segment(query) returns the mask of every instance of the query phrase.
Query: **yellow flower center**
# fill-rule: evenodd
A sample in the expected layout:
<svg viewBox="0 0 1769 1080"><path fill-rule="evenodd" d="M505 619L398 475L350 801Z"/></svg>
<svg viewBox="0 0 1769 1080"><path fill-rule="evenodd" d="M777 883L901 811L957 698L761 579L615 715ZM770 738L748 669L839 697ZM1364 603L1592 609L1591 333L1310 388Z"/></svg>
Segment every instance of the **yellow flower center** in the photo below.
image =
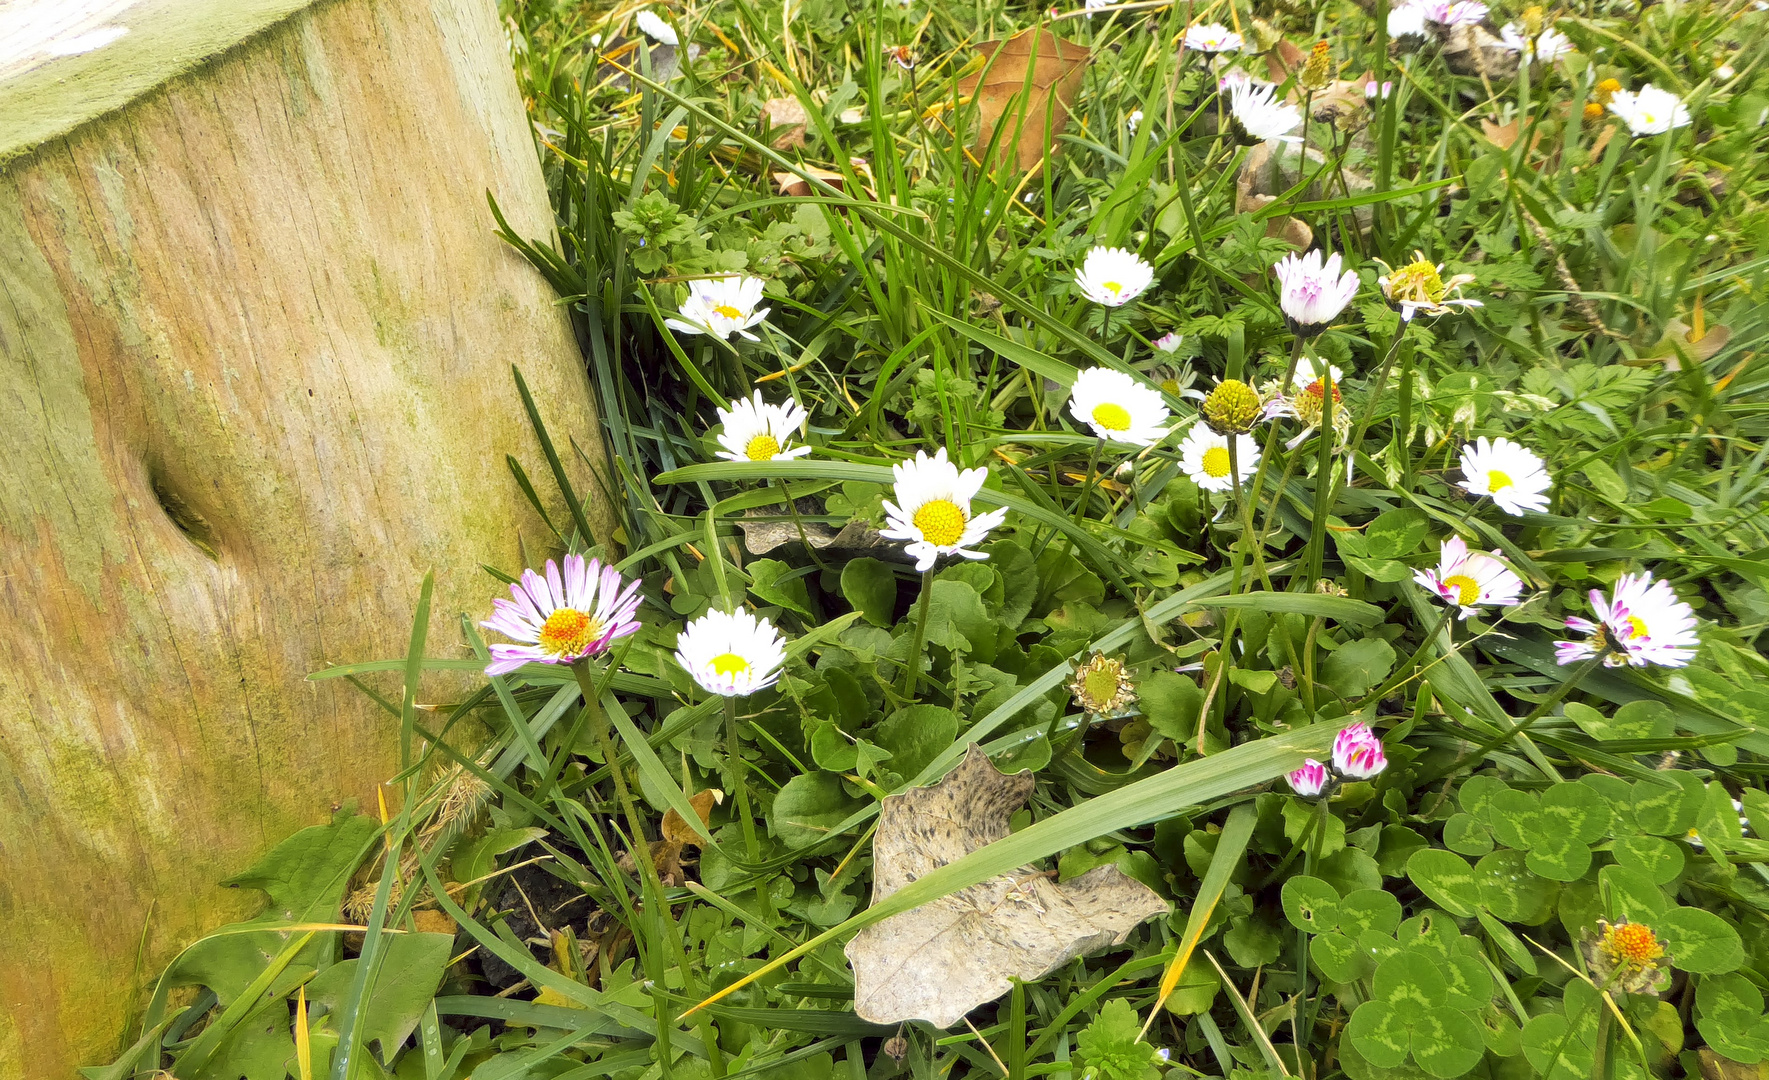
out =
<svg viewBox="0 0 1769 1080"><path fill-rule="evenodd" d="M744 316L741 310L729 304L721 304L716 306L712 309L715 313L725 318L733 320L739 320Z"/></svg>
<svg viewBox="0 0 1769 1080"><path fill-rule="evenodd" d="M1084 679L1085 694L1089 702L1099 707L1109 702L1116 696L1119 686L1119 674L1114 665L1102 665L1088 669Z"/></svg>
<svg viewBox="0 0 1769 1080"><path fill-rule="evenodd" d="M1104 403L1096 407L1091 414L1093 422L1103 428L1117 432L1128 431L1131 425L1131 418L1127 409L1115 403Z"/></svg>
<svg viewBox="0 0 1769 1080"><path fill-rule="evenodd" d="M1643 965L1663 955L1662 950L1652 930L1641 923L1624 923L1610 928L1608 950L1619 960L1631 965Z"/></svg>
<svg viewBox="0 0 1769 1080"><path fill-rule="evenodd" d="M711 665L713 672L720 676L731 676L747 672L752 665L743 657L733 653L724 653L712 658Z"/></svg>
<svg viewBox="0 0 1769 1080"><path fill-rule="evenodd" d="M1648 628L1645 622L1637 616L1630 615L1627 620L1630 640L1636 640L1648 635Z"/></svg>
<svg viewBox="0 0 1769 1080"><path fill-rule="evenodd" d="M572 608L558 608L549 615L538 634L538 643L543 650L554 656L576 656L586 651L601 635L602 627L592 616Z"/></svg>
<svg viewBox="0 0 1769 1080"><path fill-rule="evenodd" d="M1103 287L1110 292L1115 295L1121 292L1123 288L1122 284L1116 281L1107 281L1103 283Z"/></svg>
<svg viewBox="0 0 1769 1080"><path fill-rule="evenodd" d="M938 547L947 547L955 544L963 536L967 521L965 511L953 502L945 499L935 499L924 504L915 511L912 520L924 539Z"/></svg>
<svg viewBox="0 0 1769 1080"><path fill-rule="evenodd" d="M745 449L746 456L753 461L763 461L770 460L778 454L781 448L777 440L768 434L761 434L754 437L749 441Z"/></svg>
<svg viewBox="0 0 1769 1080"><path fill-rule="evenodd" d="M1499 470L1490 470L1488 474L1488 484L1489 492L1495 494L1504 489L1515 485L1514 481L1506 472Z"/></svg>
<svg viewBox="0 0 1769 1080"><path fill-rule="evenodd" d="M1389 283L1391 297L1398 301L1418 302L1435 305L1444 298L1446 289L1436 266L1430 262L1421 259L1408 264L1391 276Z"/></svg>
<svg viewBox="0 0 1769 1080"><path fill-rule="evenodd" d="M1477 581L1470 576L1457 574L1444 578L1442 582L1444 587L1455 590L1457 594L1457 603L1462 606L1473 606L1480 596L1480 587Z"/></svg>
<svg viewBox="0 0 1769 1080"><path fill-rule="evenodd" d="M1225 447L1218 446L1210 448L1204 452L1201 462L1203 471L1210 477L1218 479L1228 476L1231 470L1231 462L1229 450Z"/></svg>

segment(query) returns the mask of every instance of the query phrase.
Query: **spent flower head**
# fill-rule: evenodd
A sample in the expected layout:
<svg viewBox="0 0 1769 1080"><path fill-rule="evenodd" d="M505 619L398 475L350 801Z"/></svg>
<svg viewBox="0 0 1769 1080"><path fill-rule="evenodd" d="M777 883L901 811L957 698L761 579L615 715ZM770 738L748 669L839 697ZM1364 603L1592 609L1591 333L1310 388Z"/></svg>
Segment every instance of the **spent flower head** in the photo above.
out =
<svg viewBox="0 0 1769 1080"><path fill-rule="evenodd" d="M1585 953L1595 982L1603 989L1638 994L1652 994L1668 973L1672 960L1648 925L1622 919L1613 924L1599 919L1599 931L1595 939L1585 942Z"/></svg>
<svg viewBox="0 0 1769 1080"><path fill-rule="evenodd" d="M1481 301L1462 298L1460 294L1462 286L1473 283L1476 278L1471 274L1458 274L1446 279L1442 277L1443 265L1430 262L1422 251L1416 251L1414 261L1396 269L1377 259L1384 272L1378 279L1378 285L1391 307L1399 311L1403 321L1409 321L1420 312L1433 316L1449 314L1456 307L1482 307Z"/></svg>
<svg viewBox="0 0 1769 1080"><path fill-rule="evenodd" d="M1555 641L1557 663L1564 665L1601 655L1606 666L1686 666L1700 644L1692 607L1679 599L1669 583L1648 573L1623 575L1607 598L1597 589L1587 594L1598 619L1594 621L1572 616L1564 621L1568 629L1589 635L1586 641Z"/></svg>
<svg viewBox="0 0 1769 1080"><path fill-rule="evenodd" d="M946 447L940 447L932 458L918 450L915 458L893 465L895 502L883 502L888 526L879 534L888 539L907 541L905 552L916 559L917 570L929 570L940 555L951 554L977 560L988 558L986 553L974 550L1007 517L1005 507L973 517L970 503L987 478L987 470L979 468L961 471L947 457Z"/></svg>
<svg viewBox="0 0 1769 1080"><path fill-rule="evenodd" d="M1334 70L1331 62L1330 45L1326 40L1320 40L1314 45L1308 58L1298 76L1298 81L1301 86L1312 92L1317 92L1326 88L1332 81Z"/></svg>
<svg viewBox="0 0 1769 1080"><path fill-rule="evenodd" d="M687 624L678 636L675 659L706 691L726 697L748 696L777 682L785 658L784 639L770 621L743 610L729 613L712 610Z"/></svg>
<svg viewBox="0 0 1769 1080"><path fill-rule="evenodd" d="M640 627L637 617L639 581L625 582L614 566L603 566L599 560L572 554L565 556L563 571L552 559L547 561L544 574L526 568L520 580L510 586L511 599L494 599L494 615L479 625L514 639L516 644L497 643L488 647L493 660L485 669L487 675L503 675L531 661L550 664L569 663L604 652L615 639L637 632Z"/></svg>
<svg viewBox="0 0 1769 1080"><path fill-rule="evenodd" d="M790 396L781 406L764 403L762 392L757 389L753 399L737 399L730 409L716 409L717 415L724 429L718 440L723 449L715 456L731 461L789 460L809 454L813 449L807 445L793 447L790 440L800 433L808 419L808 413Z"/></svg>
<svg viewBox="0 0 1769 1080"><path fill-rule="evenodd" d="M1263 404L1258 392L1246 383L1236 379L1224 379L1206 397L1200 410L1205 421L1214 432L1225 435L1249 432L1263 415Z"/></svg>
<svg viewBox="0 0 1769 1080"><path fill-rule="evenodd" d="M1075 704L1092 718L1112 718L1129 712L1137 699L1134 684L1121 660L1096 653L1077 667L1069 686Z"/></svg>

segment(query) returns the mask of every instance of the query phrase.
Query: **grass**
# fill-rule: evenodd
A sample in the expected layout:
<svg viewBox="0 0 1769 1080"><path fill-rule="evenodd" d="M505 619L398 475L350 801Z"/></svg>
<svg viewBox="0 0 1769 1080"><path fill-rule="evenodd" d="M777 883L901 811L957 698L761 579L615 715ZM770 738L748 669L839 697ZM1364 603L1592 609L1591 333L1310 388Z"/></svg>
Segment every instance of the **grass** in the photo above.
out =
<svg viewBox="0 0 1769 1080"><path fill-rule="evenodd" d="M559 217L556 238L504 233L568 302L603 409L606 463L592 492L570 489L563 461L604 456L553 438L511 474L548 521L529 551L599 555L643 582L642 629L578 670L531 664L439 709L417 707L424 672L482 668L490 653L465 612L472 657L438 657L419 629L407 657L327 670L373 693L405 735L398 809L382 812L365 865L359 816L293 837L250 877L274 885L266 917L197 943L164 975L135 1048L102 1076L201 1066L205 1075L465 1077L1253 1076L1686 1075L1762 1058L1769 955L1765 660L1766 214L1767 15L1745 3L1493 10L1485 25L1557 26L1577 51L1524 70L1465 66L1450 41L1387 41L1387 8L1132 4L1083 16L1013 6L731 2L663 11L693 52L634 48L634 8L506 4L512 52ZM1173 912L974 1009L962 1027L862 1020L842 943L862 927L1029 863L1067 882L1107 865L1172 901ZM1078 371L1104 366L1154 387L1181 421L1225 378L1269 392L1297 356L1342 368L1337 426L1279 418L1252 431L1262 453L1246 485L1211 493L1184 469L1178 433L1144 450L1100 443L1065 407ZM872 850L883 796L939 780L973 744L1038 780L1010 835L874 900ZM945 559L927 579L877 536L896 462L936 447L990 475L977 504L1009 511L978 562ZM1649 570L1694 609L1701 644L1688 667L1560 666L1552 642L1623 574ZM770 617L787 635L785 677L728 711L677 667L671 651L688 619L741 605ZM1187 25L1209 19L1237 27L1250 47L1219 62L1273 78L1309 113L1305 148L1262 165L1228 117L1209 57L1177 46ZM1302 228L1359 275L1359 294L1322 334L1301 339L1285 321L1271 275ZM757 391L806 406L812 456L795 461L717 462L718 409ZM1457 620L1414 579L1452 535L1498 555L1521 579L1520 603ZM1541 456L1552 478L1546 509L1512 515L1460 488L1462 447L1481 436L1511 438ZM753 343L669 331L694 279L739 272L766 278L768 314ZM1383 738L1387 770L1305 800L1280 779L1356 721ZM1037 142L1055 80L1005 49L988 65L976 49L1040 24L1084 49L1053 145ZM1375 280L1418 250L1484 306L1403 323ZM1154 286L1118 309L1088 302L1073 272L1094 245L1125 247L1154 266ZM1611 81L1674 91L1694 122L1639 137L1597 101ZM1065 684L1091 653L1122 661L1136 708L1087 717ZM1667 956L1617 958L1613 926L1644 922ZM605 547L590 542L583 500L615 502L621 529ZM1345 83L1304 87L1300 60L1318 40ZM193 1005L173 1005L176 985L207 987ZM692 797L722 791L703 827Z"/></svg>

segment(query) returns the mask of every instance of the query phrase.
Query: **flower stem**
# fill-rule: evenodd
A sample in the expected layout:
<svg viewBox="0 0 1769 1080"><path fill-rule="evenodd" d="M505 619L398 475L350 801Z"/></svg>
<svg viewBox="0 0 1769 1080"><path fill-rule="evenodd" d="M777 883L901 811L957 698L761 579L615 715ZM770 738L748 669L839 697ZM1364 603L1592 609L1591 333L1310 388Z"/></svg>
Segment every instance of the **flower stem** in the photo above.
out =
<svg viewBox="0 0 1769 1080"><path fill-rule="evenodd" d="M736 696L724 696L723 701L726 725L727 784L733 792L747 856L752 864L759 862L760 850L751 812L748 788L742 758L742 747Z"/></svg>
<svg viewBox="0 0 1769 1080"><path fill-rule="evenodd" d="M1443 776L1452 774L1463 767L1479 759L1495 748L1524 733L1576 688L1581 681L1609 654L1605 649L1592 657L1575 670L1555 691L1541 702L1526 716L1508 727L1470 752L1462 755L1447 768L1418 783L1423 786Z"/></svg>
<svg viewBox="0 0 1769 1080"><path fill-rule="evenodd" d="M1292 1011L1293 1034L1297 1048L1305 1048L1308 1044L1307 1033L1312 1027L1313 1010L1306 1008L1308 950L1308 931L1298 927L1296 939L1297 998ZM1316 814L1305 842L1308 846L1305 857L1304 876L1312 876L1323 844L1329 815L1328 801L1324 791L1316 800ZM1309 1018L1306 1022L1303 1018L1305 1011Z"/></svg>
<svg viewBox="0 0 1769 1080"><path fill-rule="evenodd" d="M1089 500L1105 443L1104 437L1096 440L1091 453L1081 492L1075 510L1074 520L1078 527L1085 518Z"/></svg>
<svg viewBox="0 0 1769 1080"><path fill-rule="evenodd" d="M922 575L921 589L911 641L911 649L905 661L903 682L899 695L906 704L914 700L931 601L931 587L934 581L935 567L931 566Z"/></svg>
<svg viewBox="0 0 1769 1080"><path fill-rule="evenodd" d="M1395 426L1397 443L1400 449L1402 474L1402 490L1409 492L1413 489L1413 469L1411 432L1414 377L1414 350L1409 346L1402 357L1399 396Z"/></svg>
<svg viewBox="0 0 1769 1080"><path fill-rule="evenodd" d="M1408 679L1413 668L1433 645L1445 626L1457 611L1457 604L1448 604L1414 653L1409 656L1382 685L1356 702L1355 706L1359 708L1371 702L1380 700Z"/></svg>
<svg viewBox="0 0 1769 1080"><path fill-rule="evenodd" d="M1326 522L1336 493L1335 472L1332 459L1335 429L1333 420L1335 387L1330 365L1323 365L1321 413L1316 484L1316 496L1308 549L1307 587L1312 589L1321 576L1324 557Z"/></svg>

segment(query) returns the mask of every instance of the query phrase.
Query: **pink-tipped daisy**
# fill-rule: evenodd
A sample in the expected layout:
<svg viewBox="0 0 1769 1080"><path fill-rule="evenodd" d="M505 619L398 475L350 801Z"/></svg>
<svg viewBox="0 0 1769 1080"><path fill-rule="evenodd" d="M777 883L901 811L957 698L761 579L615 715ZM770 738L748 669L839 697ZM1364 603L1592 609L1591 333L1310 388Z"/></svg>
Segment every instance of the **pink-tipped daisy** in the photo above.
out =
<svg viewBox="0 0 1769 1080"><path fill-rule="evenodd" d="M1679 599L1667 581L1655 580L1650 572L1620 577L1608 598L1596 589L1588 594L1598 621L1569 616L1564 623L1570 630L1591 635L1586 641L1555 641L1557 663L1565 665L1603 654L1605 666L1686 666L1693 657L1700 640L1695 632L1696 622L1691 606Z"/></svg>
<svg viewBox="0 0 1769 1080"><path fill-rule="evenodd" d="M565 556L563 573L552 559L546 563L544 576L531 569L524 570L521 580L510 586L512 599L494 599L494 616L480 624L515 640L516 644L497 643L489 646L493 662L486 667L486 675L503 675L529 662L568 663L604 652L613 640L638 631L639 580L625 583L616 568L573 554Z"/></svg>
<svg viewBox="0 0 1769 1080"><path fill-rule="evenodd" d="M1507 607L1516 604L1523 584L1520 578L1496 557L1482 552L1470 552L1462 538L1453 536L1442 541L1439 565L1436 570L1419 570L1414 573L1415 580L1446 602L1459 608L1462 620L1474 615L1479 605Z"/></svg>
<svg viewBox="0 0 1769 1080"><path fill-rule="evenodd" d="M1347 779L1362 780L1374 777L1386 768L1386 759L1381 741L1367 724L1360 721L1347 726L1336 736L1332 747L1331 760L1334 771Z"/></svg>
<svg viewBox="0 0 1769 1080"><path fill-rule="evenodd" d="M1321 794L1329 784L1330 776L1326 767L1315 759L1308 758L1302 767L1288 774L1287 779L1290 785L1297 795L1307 798L1312 798Z"/></svg>

